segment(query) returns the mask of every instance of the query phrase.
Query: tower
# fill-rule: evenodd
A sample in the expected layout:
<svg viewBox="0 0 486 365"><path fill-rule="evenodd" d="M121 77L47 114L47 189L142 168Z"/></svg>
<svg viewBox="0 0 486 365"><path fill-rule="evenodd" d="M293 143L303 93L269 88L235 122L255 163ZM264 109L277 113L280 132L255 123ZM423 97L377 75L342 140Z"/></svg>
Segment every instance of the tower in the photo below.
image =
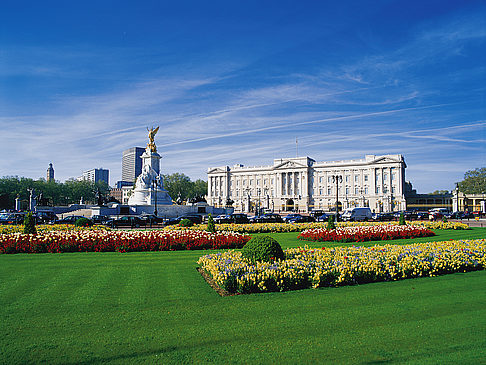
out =
<svg viewBox="0 0 486 365"><path fill-rule="evenodd" d="M48 168L47 171L46 181L48 182L52 181L56 181L54 179L54 171L52 163L50 163Z"/></svg>
<svg viewBox="0 0 486 365"><path fill-rule="evenodd" d="M121 180L132 184L135 180L142 172L142 161L141 157L145 150L144 148L138 147L134 147L123 151L122 164L122 175Z"/></svg>

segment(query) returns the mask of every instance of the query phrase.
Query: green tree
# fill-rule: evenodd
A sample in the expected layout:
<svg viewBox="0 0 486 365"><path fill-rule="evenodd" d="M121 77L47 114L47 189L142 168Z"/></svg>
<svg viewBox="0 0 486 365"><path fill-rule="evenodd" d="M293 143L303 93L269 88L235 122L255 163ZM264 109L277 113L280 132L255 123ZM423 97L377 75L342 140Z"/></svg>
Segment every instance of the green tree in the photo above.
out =
<svg viewBox="0 0 486 365"><path fill-rule="evenodd" d="M207 194L207 184L204 180L199 179L194 182L191 181L189 177L182 173L176 173L168 175L163 175L164 187L166 189L173 200L176 200L180 194L182 200L187 200L190 198L197 196L203 196Z"/></svg>
<svg viewBox="0 0 486 365"><path fill-rule="evenodd" d="M24 208L27 208L29 197L28 189L34 188L37 196L41 194L46 203L54 205L66 205L80 202L81 196L86 203L96 203L96 194L98 187L105 197L110 187L104 182L99 182L95 183L88 181L69 180L64 183L56 182L52 181L48 182L43 179L36 180L15 176L0 177L0 209L13 209L15 205L15 199L18 195Z"/></svg>
<svg viewBox="0 0 486 365"><path fill-rule="evenodd" d="M459 183L459 190L464 193L469 194L482 194L486 193L486 167L481 167L483 168L478 168L473 170L467 171L464 176L464 180Z"/></svg>
<svg viewBox="0 0 486 365"><path fill-rule="evenodd" d="M442 195L450 193L448 190L436 190L433 192L428 194L431 195Z"/></svg>
<svg viewBox="0 0 486 365"><path fill-rule="evenodd" d="M207 182L203 180L199 179L193 182L193 188L191 192L191 196L195 197L196 196L206 196L208 191L208 189Z"/></svg>

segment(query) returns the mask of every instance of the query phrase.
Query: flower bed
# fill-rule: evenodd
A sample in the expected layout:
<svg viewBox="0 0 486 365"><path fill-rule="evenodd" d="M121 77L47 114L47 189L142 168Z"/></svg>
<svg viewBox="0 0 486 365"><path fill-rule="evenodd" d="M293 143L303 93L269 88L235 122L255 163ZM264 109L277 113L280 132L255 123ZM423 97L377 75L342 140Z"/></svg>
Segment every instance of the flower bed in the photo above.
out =
<svg viewBox="0 0 486 365"><path fill-rule="evenodd" d="M324 228L328 225L325 223L264 223L242 224L215 224L216 231L230 231L242 233L268 233L291 232L301 232L308 229L320 228ZM457 229L461 230L470 228L466 225L458 222L440 222L418 221L407 222L407 225L417 227L422 227L430 229ZM373 226L394 226L398 225L398 222L339 222L335 224L338 227L350 227ZM189 227L189 229L198 231L207 229L207 224L200 224ZM164 229L171 230L178 230L185 229L184 227L174 226L169 226Z"/></svg>
<svg viewBox="0 0 486 365"><path fill-rule="evenodd" d="M232 232L217 233L186 231L162 231L158 230L148 231L115 231L93 230L72 230L70 231L55 231L33 235L17 233L0 235L0 253L23 253L66 252L108 252L117 251L121 252L146 251L185 250L206 249L241 248L252 237Z"/></svg>
<svg viewBox="0 0 486 365"><path fill-rule="evenodd" d="M232 250L221 253L206 255L199 258L198 263L212 278L219 286L230 292L237 293L284 291L298 289L359 284L371 282L388 281L486 269L486 239L476 240L436 242L405 245L390 245L367 247L345 247L316 249L298 248L285 250L286 260L270 262L258 262L254 265L245 260L241 253Z"/></svg>
<svg viewBox="0 0 486 365"><path fill-rule="evenodd" d="M316 241L351 242L359 242L383 240L403 239L406 238L429 237L435 235L435 233L427 228L407 225L378 225L374 226L361 226L337 228L333 230L329 230L324 228L312 229L304 230L297 238L301 240Z"/></svg>
<svg viewBox="0 0 486 365"><path fill-rule="evenodd" d="M45 233L55 231L81 231L90 230L94 231L107 230L111 230L108 227L100 225L94 225L90 227L77 227L71 224L59 224L49 225L43 224L45 225L36 225L36 229L38 233ZM24 227L23 225L0 225L0 234L23 233Z"/></svg>

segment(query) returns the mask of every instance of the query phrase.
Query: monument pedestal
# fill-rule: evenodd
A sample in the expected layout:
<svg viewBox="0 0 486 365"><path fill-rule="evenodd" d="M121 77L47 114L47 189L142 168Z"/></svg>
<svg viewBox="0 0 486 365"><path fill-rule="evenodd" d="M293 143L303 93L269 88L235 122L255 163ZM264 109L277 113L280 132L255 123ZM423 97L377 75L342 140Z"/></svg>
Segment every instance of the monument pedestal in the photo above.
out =
<svg viewBox="0 0 486 365"><path fill-rule="evenodd" d="M142 155L142 173L137 178L134 190L127 203L132 206L154 206L153 209L147 209L152 211L155 209L155 205L172 205L172 200L167 191L163 187L163 180L160 171L160 162L161 156L147 147L145 151Z"/></svg>

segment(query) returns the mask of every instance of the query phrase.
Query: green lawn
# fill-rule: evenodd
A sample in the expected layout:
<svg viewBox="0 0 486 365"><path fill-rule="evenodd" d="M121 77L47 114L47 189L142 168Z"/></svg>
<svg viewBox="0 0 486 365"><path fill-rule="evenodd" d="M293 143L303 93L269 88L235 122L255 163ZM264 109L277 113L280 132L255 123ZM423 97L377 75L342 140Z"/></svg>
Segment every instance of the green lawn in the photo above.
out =
<svg viewBox="0 0 486 365"><path fill-rule="evenodd" d="M385 283L289 292L220 297L203 280L195 269L197 258L208 251L186 251L182 252L40 254L0 255L0 363L57 363L80 364L108 362L119 363L351 363L399 363L463 364L486 362L486 271ZM478 228L470 231L446 231L433 239L485 238L486 230ZM296 233L274 235L287 248L301 245Z"/></svg>

